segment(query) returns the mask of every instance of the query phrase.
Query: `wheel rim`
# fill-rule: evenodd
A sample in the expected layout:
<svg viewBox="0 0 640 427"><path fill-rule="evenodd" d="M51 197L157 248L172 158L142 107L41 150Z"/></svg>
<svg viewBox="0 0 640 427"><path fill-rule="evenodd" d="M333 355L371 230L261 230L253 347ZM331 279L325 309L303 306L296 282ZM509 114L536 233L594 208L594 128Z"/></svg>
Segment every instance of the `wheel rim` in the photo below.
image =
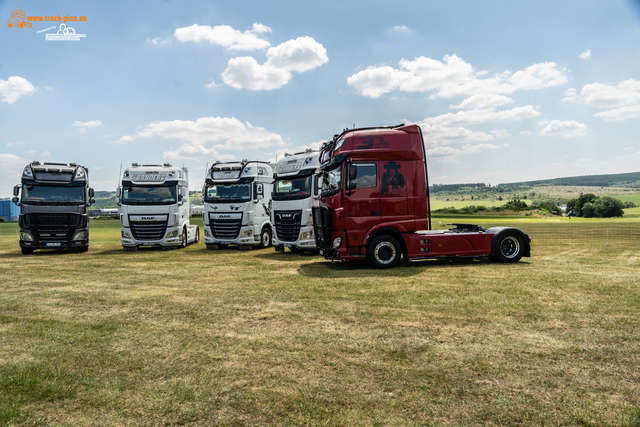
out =
<svg viewBox="0 0 640 427"><path fill-rule="evenodd" d="M505 258L511 259L517 257L520 251L520 243L518 239L512 236L507 236L501 243L501 252Z"/></svg>
<svg viewBox="0 0 640 427"><path fill-rule="evenodd" d="M265 231L262 236L262 243L265 247L269 245L270 237L269 232L267 231Z"/></svg>
<svg viewBox="0 0 640 427"><path fill-rule="evenodd" d="M374 257L378 263L386 265L391 263L395 260L396 256L396 249L394 245L387 241L379 242L376 246L374 250Z"/></svg>

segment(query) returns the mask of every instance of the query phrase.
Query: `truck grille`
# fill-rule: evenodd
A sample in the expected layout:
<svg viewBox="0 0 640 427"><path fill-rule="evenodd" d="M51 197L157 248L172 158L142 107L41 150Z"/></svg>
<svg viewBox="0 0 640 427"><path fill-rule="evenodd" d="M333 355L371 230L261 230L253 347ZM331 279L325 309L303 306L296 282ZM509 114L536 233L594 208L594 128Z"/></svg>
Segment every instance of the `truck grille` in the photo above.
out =
<svg viewBox="0 0 640 427"><path fill-rule="evenodd" d="M167 226L167 221L154 221L136 222L130 221L130 226L133 236L136 240L147 241L159 240L163 239L166 232Z"/></svg>
<svg viewBox="0 0 640 427"><path fill-rule="evenodd" d="M233 218L226 219L218 218L214 218L214 216L227 216L224 214L217 215L213 213L210 217L210 227L213 238L224 240L231 240L236 239L239 235L242 223L242 214L230 214Z"/></svg>
<svg viewBox="0 0 640 427"><path fill-rule="evenodd" d="M68 241L76 228L86 226L86 217L80 214L70 213L29 213L20 216L20 225L31 230L35 235L36 239L42 242L59 242Z"/></svg>
<svg viewBox="0 0 640 427"><path fill-rule="evenodd" d="M78 227L84 225L83 216L79 214L67 213L30 213L23 216L23 226L28 227L47 227L51 226L74 227Z"/></svg>
<svg viewBox="0 0 640 427"><path fill-rule="evenodd" d="M296 210L294 211L274 211L276 231L276 234L279 240L287 242L296 242L300 234L302 211L300 210Z"/></svg>
<svg viewBox="0 0 640 427"><path fill-rule="evenodd" d="M332 214L331 210L324 206L316 206L312 208L312 213L317 247L321 249L331 247L331 242L330 241L332 233Z"/></svg>

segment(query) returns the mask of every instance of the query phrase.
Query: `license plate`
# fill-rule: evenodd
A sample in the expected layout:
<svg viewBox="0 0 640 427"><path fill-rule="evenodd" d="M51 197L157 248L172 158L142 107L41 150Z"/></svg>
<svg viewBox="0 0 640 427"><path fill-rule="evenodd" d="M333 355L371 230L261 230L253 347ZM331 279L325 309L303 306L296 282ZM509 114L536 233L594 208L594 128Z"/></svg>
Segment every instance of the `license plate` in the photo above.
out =
<svg viewBox="0 0 640 427"><path fill-rule="evenodd" d="M292 244L283 244L283 246L287 248L291 248L292 246Z"/></svg>
<svg viewBox="0 0 640 427"><path fill-rule="evenodd" d="M46 246L49 247L60 247L61 245L61 243L47 243Z"/></svg>
<svg viewBox="0 0 640 427"><path fill-rule="evenodd" d="M319 254L322 255L324 255L324 251L323 250L319 250Z"/></svg>
<svg viewBox="0 0 640 427"><path fill-rule="evenodd" d="M221 241L220 244L230 244L233 242L229 241Z"/></svg>
<svg viewBox="0 0 640 427"><path fill-rule="evenodd" d="M151 242L143 242L142 245L145 246L152 246L156 244L152 242Z"/></svg>

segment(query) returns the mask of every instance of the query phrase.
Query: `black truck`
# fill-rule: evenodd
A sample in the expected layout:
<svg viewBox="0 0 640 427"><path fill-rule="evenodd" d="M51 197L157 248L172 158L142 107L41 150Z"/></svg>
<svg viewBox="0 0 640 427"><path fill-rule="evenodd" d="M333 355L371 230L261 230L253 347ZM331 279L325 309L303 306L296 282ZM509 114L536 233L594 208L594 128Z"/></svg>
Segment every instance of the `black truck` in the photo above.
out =
<svg viewBox="0 0 640 427"><path fill-rule="evenodd" d="M41 163L34 161L25 167L22 175L21 184L14 187L13 202L20 206L19 224L20 228L20 246L23 254L31 254L36 249L67 248L76 248L80 252L88 251L89 244L89 234L87 208L94 202L94 189L89 187L88 169L74 163L65 164L59 163Z"/></svg>

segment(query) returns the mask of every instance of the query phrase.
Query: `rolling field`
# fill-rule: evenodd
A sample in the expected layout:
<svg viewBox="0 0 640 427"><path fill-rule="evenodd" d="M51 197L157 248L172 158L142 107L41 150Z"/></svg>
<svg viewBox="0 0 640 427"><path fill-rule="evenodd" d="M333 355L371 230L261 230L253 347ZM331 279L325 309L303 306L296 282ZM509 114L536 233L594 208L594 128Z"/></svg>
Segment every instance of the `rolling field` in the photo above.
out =
<svg viewBox="0 0 640 427"><path fill-rule="evenodd" d="M146 250L124 254L119 243L119 224L112 220L91 222L91 249L86 253L37 251L31 256L20 255L16 223L0 223L0 426L265 426L615 426L640 427L640 245L638 220L606 220L507 218L481 218L482 226L512 223L532 235L532 257L510 266L482 260L435 260L415 262L388 271L370 270L365 263L331 263L321 258L263 250L205 250L203 243L174 251ZM580 230L607 227L607 240L594 240ZM434 218L436 228L459 219Z"/></svg>

